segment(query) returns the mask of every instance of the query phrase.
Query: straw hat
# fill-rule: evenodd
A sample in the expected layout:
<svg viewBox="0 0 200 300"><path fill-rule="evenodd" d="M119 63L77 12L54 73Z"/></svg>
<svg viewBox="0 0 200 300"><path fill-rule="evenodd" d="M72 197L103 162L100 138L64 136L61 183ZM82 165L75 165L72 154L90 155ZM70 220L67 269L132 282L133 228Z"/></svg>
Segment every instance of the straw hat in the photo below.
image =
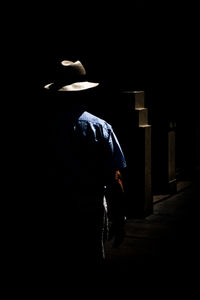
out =
<svg viewBox="0 0 200 300"><path fill-rule="evenodd" d="M58 67L55 74L55 78L53 82L48 83L43 86L46 90L62 92L72 92L85 90L93 88L99 85L100 84L96 82L92 82L87 80L86 71L82 63L78 60L74 62L67 60L62 60L58 66Z"/></svg>

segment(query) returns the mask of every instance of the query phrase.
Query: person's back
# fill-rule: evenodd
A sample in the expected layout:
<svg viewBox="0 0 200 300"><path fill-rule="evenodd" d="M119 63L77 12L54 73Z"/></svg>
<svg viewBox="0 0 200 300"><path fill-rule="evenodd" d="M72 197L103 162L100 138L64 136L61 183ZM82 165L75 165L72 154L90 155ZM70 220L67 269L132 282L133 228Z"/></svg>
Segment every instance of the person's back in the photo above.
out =
<svg viewBox="0 0 200 300"><path fill-rule="evenodd" d="M61 263L70 264L72 259L75 263L87 262L95 262L102 261L104 254L103 239L105 224L105 202L106 188L112 185L115 178L115 172L125 167L126 163L122 150L110 124L96 116L86 111L80 100L85 96L84 92L76 92L75 96L70 93L64 94L56 91L52 98L55 103L61 103L50 110L48 125L48 142L46 160L47 173L46 180L46 185L47 191L44 208L44 224L43 228L45 237L43 241L46 250L46 257L49 257L56 265ZM69 105L63 105L61 101L65 98ZM111 215L112 213L112 205L116 208L118 204L111 204ZM119 213L123 218L123 212Z"/></svg>

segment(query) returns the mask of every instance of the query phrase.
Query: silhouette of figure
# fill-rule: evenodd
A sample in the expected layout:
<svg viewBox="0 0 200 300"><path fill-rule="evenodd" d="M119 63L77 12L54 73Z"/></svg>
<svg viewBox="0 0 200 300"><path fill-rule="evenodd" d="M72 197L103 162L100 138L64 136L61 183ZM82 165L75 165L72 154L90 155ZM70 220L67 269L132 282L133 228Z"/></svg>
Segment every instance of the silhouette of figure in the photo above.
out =
<svg viewBox="0 0 200 300"><path fill-rule="evenodd" d="M44 96L48 110L48 141L43 162L47 171L44 182L46 189L46 193L42 206L42 215L41 243L44 247L44 258L51 266L72 265L78 267L84 264L90 265L103 262L105 257L104 244L107 238L112 241L115 248L123 242L125 218L124 209L124 194L121 170L126 167L126 161L120 145L111 125L104 120L87 111L87 101L100 83L88 81L85 69L80 61L64 60L58 63L54 81L44 85Z"/></svg>

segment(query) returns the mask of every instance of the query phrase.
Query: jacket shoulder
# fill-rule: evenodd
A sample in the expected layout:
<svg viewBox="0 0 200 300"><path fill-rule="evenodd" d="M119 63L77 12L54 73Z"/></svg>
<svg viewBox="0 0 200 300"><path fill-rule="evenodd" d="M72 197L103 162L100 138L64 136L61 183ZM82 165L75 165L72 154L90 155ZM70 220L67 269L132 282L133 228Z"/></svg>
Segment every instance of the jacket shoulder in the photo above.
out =
<svg viewBox="0 0 200 300"><path fill-rule="evenodd" d="M105 120L98 117L86 111L79 117L79 121L83 121L91 123L102 126L103 127L107 129L108 130L112 128L110 124L106 121Z"/></svg>

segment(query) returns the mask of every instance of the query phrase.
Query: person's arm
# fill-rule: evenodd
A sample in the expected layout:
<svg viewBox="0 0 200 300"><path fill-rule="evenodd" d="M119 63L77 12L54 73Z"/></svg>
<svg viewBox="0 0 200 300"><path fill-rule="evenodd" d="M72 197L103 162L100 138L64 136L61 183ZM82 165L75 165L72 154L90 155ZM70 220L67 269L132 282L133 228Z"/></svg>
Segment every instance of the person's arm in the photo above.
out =
<svg viewBox="0 0 200 300"><path fill-rule="evenodd" d="M109 232L108 233L108 240L113 240L113 247L117 247L122 243L124 239L125 231L124 229L126 217L125 216L125 208L124 189L121 172L118 169L113 175L111 182L107 185L105 194L107 205L108 228Z"/></svg>

